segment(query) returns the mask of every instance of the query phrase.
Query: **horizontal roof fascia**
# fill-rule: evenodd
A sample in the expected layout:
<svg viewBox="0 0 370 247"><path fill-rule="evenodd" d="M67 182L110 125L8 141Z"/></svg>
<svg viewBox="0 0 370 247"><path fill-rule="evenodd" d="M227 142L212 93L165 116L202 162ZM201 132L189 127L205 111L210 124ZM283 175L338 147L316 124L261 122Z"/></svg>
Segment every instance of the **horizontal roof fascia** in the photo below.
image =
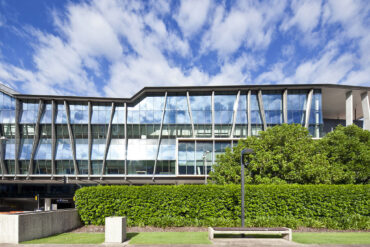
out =
<svg viewBox="0 0 370 247"><path fill-rule="evenodd" d="M15 97L21 99L32 99L39 100L37 99L50 100L57 100L64 101L62 100L75 101L87 101L102 102L133 103L139 98L149 95L167 92L170 93L193 92L206 92L210 91L221 92L229 92L241 90L243 91L248 90L272 90L295 89L320 89L324 88L341 89L353 90L370 91L370 87L358 86L341 85L333 84L279 84L275 85L244 85L210 86L193 86L159 87L145 87L137 93L131 98L123 98L101 97L72 96L48 95L40 95L18 94L20 93L11 94Z"/></svg>

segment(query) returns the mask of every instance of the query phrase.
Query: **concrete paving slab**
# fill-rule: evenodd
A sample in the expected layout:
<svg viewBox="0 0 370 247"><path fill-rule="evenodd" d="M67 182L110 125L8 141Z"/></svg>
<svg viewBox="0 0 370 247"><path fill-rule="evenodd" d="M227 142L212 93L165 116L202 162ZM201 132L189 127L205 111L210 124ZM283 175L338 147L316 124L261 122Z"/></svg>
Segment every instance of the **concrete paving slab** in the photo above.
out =
<svg viewBox="0 0 370 247"><path fill-rule="evenodd" d="M213 240L211 245L205 244L179 245L181 244L171 245L131 245L126 242L121 244L65 244L67 245L59 244L0 244L0 247L59 247L63 246L70 247L133 247L230 247L280 247L337 247L370 247L370 245L339 245L335 244L327 245L319 244L321 245L313 244L301 244L293 242L288 241L283 239L251 239L217 239Z"/></svg>

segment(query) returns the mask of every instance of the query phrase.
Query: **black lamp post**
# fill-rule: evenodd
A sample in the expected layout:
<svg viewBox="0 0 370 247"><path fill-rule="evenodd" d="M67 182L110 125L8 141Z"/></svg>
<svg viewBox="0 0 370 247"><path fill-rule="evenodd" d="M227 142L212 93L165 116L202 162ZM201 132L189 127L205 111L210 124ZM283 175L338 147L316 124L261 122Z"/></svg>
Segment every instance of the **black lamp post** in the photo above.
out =
<svg viewBox="0 0 370 247"><path fill-rule="evenodd" d="M246 167L248 163L244 163L244 156L247 155L255 153L253 149L243 149L241 153L241 221L242 227L245 227L245 214L244 205L245 191L244 185L245 181L244 174L244 167Z"/></svg>

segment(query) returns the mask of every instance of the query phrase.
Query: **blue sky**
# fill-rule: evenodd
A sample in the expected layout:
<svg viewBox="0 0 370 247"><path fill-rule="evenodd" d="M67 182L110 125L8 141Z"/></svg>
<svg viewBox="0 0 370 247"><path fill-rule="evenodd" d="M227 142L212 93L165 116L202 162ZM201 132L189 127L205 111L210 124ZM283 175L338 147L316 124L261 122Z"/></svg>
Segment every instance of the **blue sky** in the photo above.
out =
<svg viewBox="0 0 370 247"><path fill-rule="evenodd" d="M94 0L87 1L37 0L0 0L0 81L22 93L93 96L129 97L145 86L226 85L327 83L370 86L370 5L368 1L351 0L265 1L211 1L207 0L165 1Z"/></svg>

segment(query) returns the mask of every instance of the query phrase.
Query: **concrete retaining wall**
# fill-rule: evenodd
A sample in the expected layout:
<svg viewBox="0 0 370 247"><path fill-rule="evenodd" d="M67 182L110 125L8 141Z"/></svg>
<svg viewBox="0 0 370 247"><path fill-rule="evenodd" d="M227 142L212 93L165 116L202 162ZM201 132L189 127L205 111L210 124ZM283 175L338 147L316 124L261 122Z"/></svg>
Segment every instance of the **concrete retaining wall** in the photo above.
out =
<svg viewBox="0 0 370 247"><path fill-rule="evenodd" d="M62 210L42 212L35 212L18 214L8 215L0 215L0 243L18 243L24 241L45 237L68 231L76 228L82 225L78 213L77 209L70 209L66 210Z"/></svg>

